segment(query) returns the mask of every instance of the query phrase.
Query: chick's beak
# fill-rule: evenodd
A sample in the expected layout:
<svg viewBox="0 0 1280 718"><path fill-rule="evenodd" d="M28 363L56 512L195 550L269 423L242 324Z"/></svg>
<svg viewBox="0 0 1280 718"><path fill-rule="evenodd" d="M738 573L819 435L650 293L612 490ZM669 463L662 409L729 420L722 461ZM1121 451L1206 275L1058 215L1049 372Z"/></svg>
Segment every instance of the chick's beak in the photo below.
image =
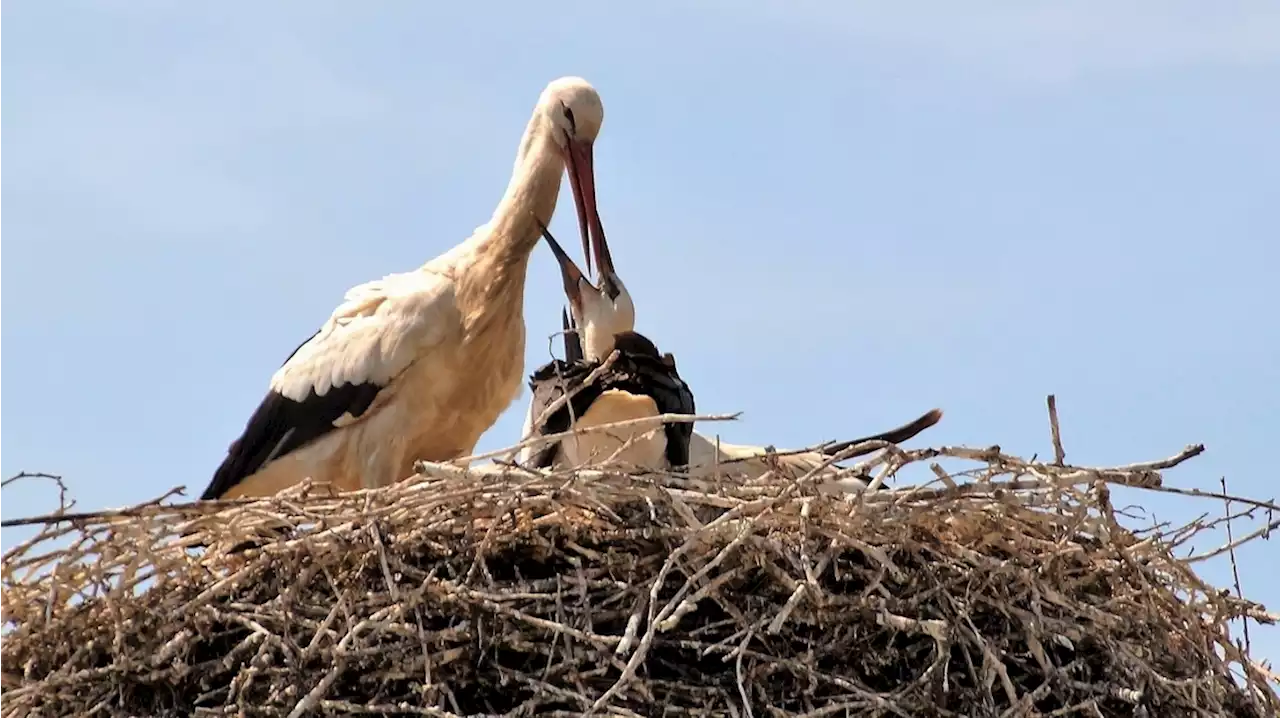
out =
<svg viewBox="0 0 1280 718"><path fill-rule="evenodd" d="M538 219L539 227L543 237L551 248L559 266L566 296L573 307L581 309L582 304L582 285L589 282L578 267L558 243L545 225Z"/></svg>
<svg viewBox="0 0 1280 718"><path fill-rule="evenodd" d="M565 151L567 167L574 196L587 271L591 272L593 251L597 259L602 273L613 268L598 210L593 165L593 144L571 139L567 142Z"/></svg>

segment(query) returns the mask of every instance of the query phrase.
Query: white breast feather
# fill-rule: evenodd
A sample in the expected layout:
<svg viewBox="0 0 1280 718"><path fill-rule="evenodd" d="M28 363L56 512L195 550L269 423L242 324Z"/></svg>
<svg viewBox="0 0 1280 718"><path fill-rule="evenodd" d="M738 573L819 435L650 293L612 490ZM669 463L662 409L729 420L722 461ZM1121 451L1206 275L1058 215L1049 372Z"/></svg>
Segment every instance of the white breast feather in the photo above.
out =
<svg viewBox="0 0 1280 718"><path fill-rule="evenodd" d="M390 275L352 288L344 295L344 301L332 314L318 334L301 347L272 377L270 388L299 402L313 389L322 396L332 387L371 381L385 385L402 372L422 353L439 344L450 328L460 325L461 317L455 302L454 282L444 275L416 271Z"/></svg>

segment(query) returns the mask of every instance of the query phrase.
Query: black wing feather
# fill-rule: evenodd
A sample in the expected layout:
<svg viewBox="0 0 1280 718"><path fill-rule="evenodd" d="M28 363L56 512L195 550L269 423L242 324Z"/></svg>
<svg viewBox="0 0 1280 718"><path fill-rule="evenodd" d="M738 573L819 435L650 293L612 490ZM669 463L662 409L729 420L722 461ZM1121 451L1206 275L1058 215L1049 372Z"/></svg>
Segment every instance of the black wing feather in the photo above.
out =
<svg viewBox="0 0 1280 718"><path fill-rule="evenodd" d="M696 413L696 405L691 389L679 376L674 359L670 354L660 355L658 349L647 337L635 332L624 332L615 336L615 347L633 363L636 379L640 385L638 393L646 394L652 398L661 413L691 415ZM666 455L671 468L688 466L691 440L695 425L690 422L668 422L664 427L666 438Z"/></svg>
<svg viewBox="0 0 1280 718"><path fill-rule="evenodd" d="M300 403L274 391L269 392L249 419L241 436L230 444L227 455L216 471L210 483L201 496L201 500L216 499L274 459L283 456L320 438L337 428L333 423L346 414L359 418L370 407L383 386L369 382L332 387L321 397L313 390ZM290 354L291 359L305 342Z"/></svg>
<svg viewBox="0 0 1280 718"><path fill-rule="evenodd" d="M664 364L663 368L654 368L650 376L650 393L662 413L692 415L696 413L694 397L688 385L681 379L673 366L667 368ZM667 440L666 451L667 459L673 469L687 466L689 462L690 446L694 429L693 422L668 422L664 428Z"/></svg>

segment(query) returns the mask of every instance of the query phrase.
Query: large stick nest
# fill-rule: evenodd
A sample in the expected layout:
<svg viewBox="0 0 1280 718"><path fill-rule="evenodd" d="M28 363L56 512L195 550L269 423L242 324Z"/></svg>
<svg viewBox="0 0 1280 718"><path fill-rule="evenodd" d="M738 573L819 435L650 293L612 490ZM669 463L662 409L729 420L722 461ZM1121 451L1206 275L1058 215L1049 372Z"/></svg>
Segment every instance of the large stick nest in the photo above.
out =
<svg viewBox="0 0 1280 718"><path fill-rule="evenodd" d="M384 714L446 716L474 714L810 716L1272 716L1280 706L1272 676L1229 638L1228 620L1273 620L1260 606L1206 586L1172 550L1187 534L1122 528L1111 505L1109 485L1160 486L1159 472L1179 459L1104 470L1023 462L993 449L888 449L854 470L887 478L914 461L940 475L933 484L841 497L816 490L817 476L789 477L779 470L751 482L711 484L671 475L537 474L503 466L476 473L433 463L403 485L332 498L306 485L269 500L140 507L49 522L40 535L4 554L4 716L104 715L124 716ZM976 462L977 469L949 475L929 460L940 455ZM262 546L229 554L226 549L256 534ZM186 535L197 512L216 519Z"/></svg>

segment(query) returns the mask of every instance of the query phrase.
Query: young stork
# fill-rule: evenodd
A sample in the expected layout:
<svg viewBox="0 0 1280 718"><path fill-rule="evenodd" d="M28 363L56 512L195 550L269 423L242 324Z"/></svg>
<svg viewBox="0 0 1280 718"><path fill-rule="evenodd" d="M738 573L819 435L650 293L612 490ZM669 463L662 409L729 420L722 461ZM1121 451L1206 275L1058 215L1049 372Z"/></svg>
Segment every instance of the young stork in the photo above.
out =
<svg viewBox="0 0 1280 718"><path fill-rule="evenodd" d="M492 217L466 240L415 270L393 274L352 288L322 327L296 350L272 376L266 395L202 493L202 499L271 495L308 477L342 491L387 485L410 475L415 460L445 461L469 454L478 440L520 392L525 348L523 301L529 256L554 212L563 173L569 174L585 252L589 241L603 243L595 196L592 147L603 122L603 105L595 89L582 78L564 77L551 82L542 92L519 146L512 178Z"/></svg>
<svg viewBox="0 0 1280 718"><path fill-rule="evenodd" d="M535 371L529 382L533 394L522 435L525 439L567 431L573 416L577 427L590 426L665 413L694 414L694 402L687 385L679 377L672 354L660 355L650 340L634 332L635 305L616 271L603 234L592 246L597 252L601 278L598 288L588 280L544 227L543 234L559 263L572 317L564 317L565 361L554 360ZM717 443L692 430L691 422L665 425L665 456L659 460L661 438L635 439L624 455L630 464L652 469L681 466L691 477L706 478L716 474L747 479L758 477L777 465L799 475L819 467L831 457L856 444L876 440L900 444L939 422L943 411L935 408L910 422L881 433L830 445L818 451L777 452L771 447ZM649 430L622 426L616 430L583 435L547 446L522 450L519 463L536 468L580 466L595 458L607 458L628 439ZM556 399L575 389L617 347L620 360L604 375L535 427L534 423ZM843 491L865 488L866 484L854 478L835 482ZM853 455L871 453L872 448Z"/></svg>
<svg viewBox="0 0 1280 718"><path fill-rule="evenodd" d="M545 227L541 230L559 265L573 320L564 315L565 361L555 360L536 370L530 378L532 397L523 433L525 439L615 422L667 414L692 414L696 412L693 394L677 372L673 356L661 354L651 340L634 331L634 305L616 272L603 233L593 243L601 276L599 286L593 286ZM638 468L658 469L682 467L688 463L693 423L666 423L662 428L646 426L621 427L569 437L553 444L522 450L519 463L536 468L576 466L609 460ZM584 382L616 348L620 356L611 367L585 388ZM535 422L563 395L574 392L569 400L535 426Z"/></svg>

